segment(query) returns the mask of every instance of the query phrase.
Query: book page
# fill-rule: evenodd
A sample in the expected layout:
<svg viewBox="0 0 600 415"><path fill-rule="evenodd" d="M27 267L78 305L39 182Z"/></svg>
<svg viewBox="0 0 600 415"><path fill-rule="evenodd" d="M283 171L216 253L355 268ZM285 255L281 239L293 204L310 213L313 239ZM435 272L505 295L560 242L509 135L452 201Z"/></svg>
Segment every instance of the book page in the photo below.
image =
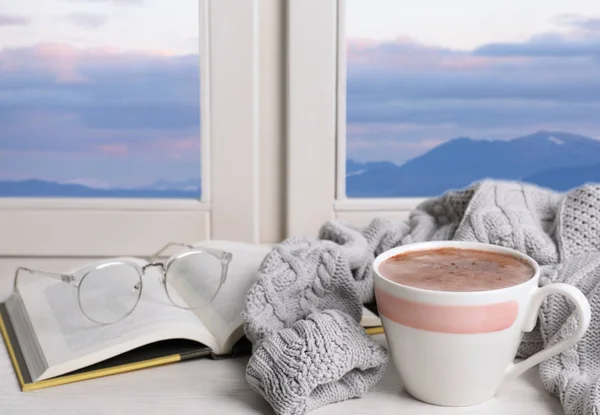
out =
<svg viewBox="0 0 600 415"><path fill-rule="evenodd" d="M363 327L378 327L382 326L382 322L380 318L374 313L367 308L363 306L362 310L362 314L360 324Z"/></svg>
<svg viewBox="0 0 600 415"><path fill-rule="evenodd" d="M244 307L246 294L257 279L259 268L263 260L272 248L266 245L258 245L227 241L207 241L196 244L198 248L206 247L230 252L233 256L229 267L226 281L217 295L208 305L193 310L219 343L220 349L214 352L224 354L228 353L235 342L243 335L242 328L243 323L241 313ZM193 296L202 295L203 289L203 282L202 278L195 278L192 283L181 284L175 288L184 300L188 299L190 303L193 302Z"/></svg>
<svg viewBox="0 0 600 415"><path fill-rule="evenodd" d="M162 274L155 268L148 268L143 278L143 289L139 302L132 313L118 322L110 324L98 324L88 319L80 310L75 285L41 276L18 287L19 291L49 368L62 367L45 374L41 379L55 375L57 371L71 371L97 362L151 342L173 338L184 338L197 341L212 348L218 348L217 342L196 315L188 310L176 307L169 300L160 279ZM131 261L142 261L137 259L127 259Z"/></svg>

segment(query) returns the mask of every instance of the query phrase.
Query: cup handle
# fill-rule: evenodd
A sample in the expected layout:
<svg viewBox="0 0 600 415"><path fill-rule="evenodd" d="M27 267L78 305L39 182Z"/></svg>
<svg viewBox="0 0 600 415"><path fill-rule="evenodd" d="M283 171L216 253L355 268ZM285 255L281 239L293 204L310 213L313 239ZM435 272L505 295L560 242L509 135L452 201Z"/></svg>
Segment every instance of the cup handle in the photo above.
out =
<svg viewBox="0 0 600 415"><path fill-rule="evenodd" d="M542 302L545 297L551 294L562 294L572 301L576 308L578 315L578 326L573 335L555 344L548 348L538 352L526 359L518 363L509 365L505 373L505 381L513 379L519 376L527 370L543 361L560 353L577 343L584 335L589 326L591 318L591 311L589 303L587 299L581 291L572 285L561 283L552 283L541 288L537 288L530 300L530 304L525 317L522 331L529 332L534 329Z"/></svg>

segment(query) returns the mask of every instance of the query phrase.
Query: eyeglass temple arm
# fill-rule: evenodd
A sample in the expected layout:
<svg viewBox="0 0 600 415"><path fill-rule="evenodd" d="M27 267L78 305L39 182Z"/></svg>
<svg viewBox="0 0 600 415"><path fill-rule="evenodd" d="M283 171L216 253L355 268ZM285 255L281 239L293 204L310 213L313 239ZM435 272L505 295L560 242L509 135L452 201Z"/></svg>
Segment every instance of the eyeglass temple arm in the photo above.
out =
<svg viewBox="0 0 600 415"><path fill-rule="evenodd" d="M60 281L71 284L75 279L73 275L57 273L50 272L24 267L18 267L15 272L14 281L14 288L16 288L19 275L25 272L37 274Z"/></svg>
<svg viewBox="0 0 600 415"><path fill-rule="evenodd" d="M177 246L189 248L193 248L193 245L181 243L171 242L162 247L162 248L147 258L147 259L149 263L153 263L156 259L156 258L160 257L163 252L170 248L174 246Z"/></svg>
<svg viewBox="0 0 600 415"><path fill-rule="evenodd" d="M172 242L167 244L159 250L152 255L147 258L149 263L154 263L157 258L165 251L170 248L174 246L184 247L190 249L198 248L200 250L204 251L213 255L220 259L225 266L227 267L232 258L232 254L228 252L216 249L209 248L205 247L196 247L190 244Z"/></svg>
<svg viewBox="0 0 600 415"><path fill-rule="evenodd" d="M200 246L196 247L193 248L195 248L215 256L225 263L229 262L232 258L232 254L228 252L217 249L216 249Z"/></svg>
<svg viewBox="0 0 600 415"><path fill-rule="evenodd" d="M225 281L230 263L233 257L233 254L229 252L211 248L199 247L199 249L215 256L220 260L222 265L221 280L222 285Z"/></svg>

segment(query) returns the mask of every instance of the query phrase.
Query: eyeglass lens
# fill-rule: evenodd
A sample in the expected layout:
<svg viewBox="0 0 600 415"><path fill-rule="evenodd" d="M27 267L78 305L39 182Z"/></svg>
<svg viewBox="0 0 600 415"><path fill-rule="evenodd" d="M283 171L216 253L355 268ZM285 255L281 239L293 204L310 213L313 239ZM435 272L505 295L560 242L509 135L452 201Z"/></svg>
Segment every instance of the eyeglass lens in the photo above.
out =
<svg viewBox="0 0 600 415"><path fill-rule="evenodd" d="M79 288L79 303L84 314L93 321L104 324L109 324L120 320L132 312L141 296L141 277L136 268L124 263L109 263L100 266L87 273L81 281Z"/></svg>
<svg viewBox="0 0 600 415"><path fill-rule="evenodd" d="M167 292L172 301L179 307L190 308L197 308L204 307L212 301L220 289L222 273L222 265L221 260L213 255L197 251L192 251L181 255L175 260L169 264L166 272Z"/></svg>

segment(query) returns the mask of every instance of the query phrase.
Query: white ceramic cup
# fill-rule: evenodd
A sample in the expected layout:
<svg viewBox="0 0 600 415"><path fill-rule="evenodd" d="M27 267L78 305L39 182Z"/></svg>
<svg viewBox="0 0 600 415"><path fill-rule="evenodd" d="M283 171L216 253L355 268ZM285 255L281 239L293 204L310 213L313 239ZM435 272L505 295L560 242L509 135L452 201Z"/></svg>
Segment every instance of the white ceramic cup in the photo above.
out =
<svg viewBox="0 0 600 415"><path fill-rule="evenodd" d="M392 359L400 374L406 391L416 399L432 404L444 406L467 406L481 403L494 397L503 383L520 375L526 370L572 346L581 339L589 325L591 315L589 303L581 291L571 285L559 283L538 287L540 269L535 260L515 250L482 243L443 241L409 244L383 252L373 262L376 300ZM437 291L412 287L393 282L381 275L378 267L388 258L407 252L436 249L441 248L459 248L500 253L524 259L534 270L534 276L526 282L506 288L472 292ZM534 328L541 303L549 294L562 294L574 303L578 316L578 326L572 336L518 363L513 362L523 334Z"/></svg>

